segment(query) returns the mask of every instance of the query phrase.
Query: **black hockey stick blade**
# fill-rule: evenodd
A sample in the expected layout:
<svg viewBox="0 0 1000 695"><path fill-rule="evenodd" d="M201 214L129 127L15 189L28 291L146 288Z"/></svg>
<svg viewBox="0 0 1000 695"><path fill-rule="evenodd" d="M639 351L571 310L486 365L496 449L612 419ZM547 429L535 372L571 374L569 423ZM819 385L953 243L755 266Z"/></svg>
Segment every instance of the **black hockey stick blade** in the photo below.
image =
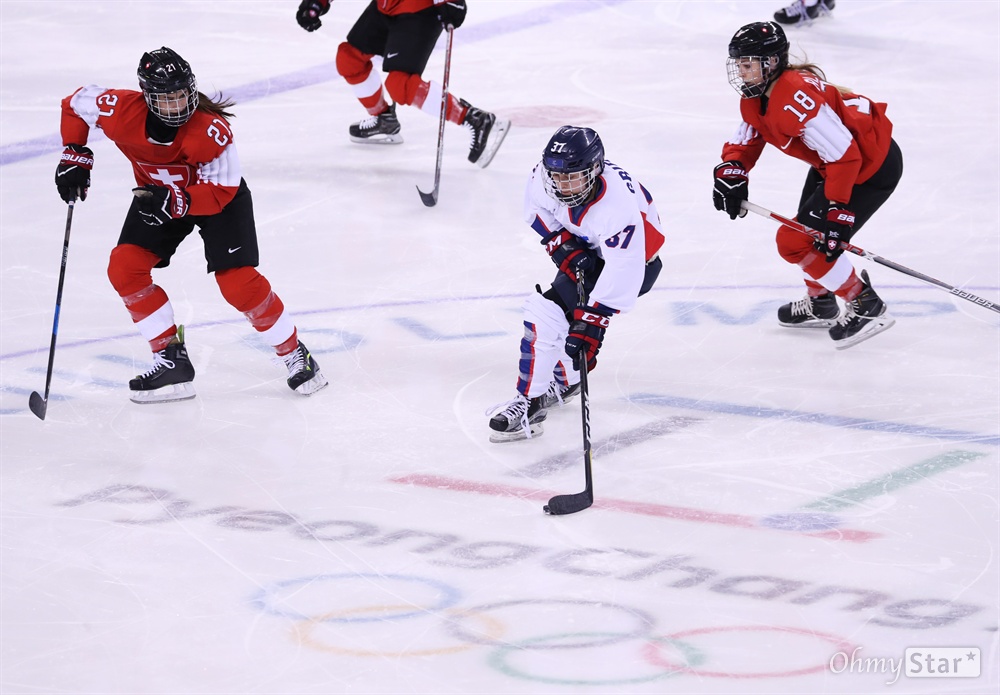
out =
<svg viewBox="0 0 1000 695"><path fill-rule="evenodd" d="M47 407L47 400L42 398L42 396L37 392L33 391L30 395L29 400L29 408L39 419L44 420L46 415Z"/></svg>
<svg viewBox="0 0 1000 695"><path fill-rule="evenodd" d="M436 205L438 196L438 190L437 186L431 193L426 193L420 190L419 186L417 186L417 190L424 205L428 207L432 207Z"/></svg>
<svg viewBox="0 0 1000 695"><path fill-rule="evenodd" d="M552 515L561 515L572 514L589 508L593 503L593 495L592 491L585 490L580 493L554 496L549 501L547 505L543 507L543 511L547 514Z"/></svg>

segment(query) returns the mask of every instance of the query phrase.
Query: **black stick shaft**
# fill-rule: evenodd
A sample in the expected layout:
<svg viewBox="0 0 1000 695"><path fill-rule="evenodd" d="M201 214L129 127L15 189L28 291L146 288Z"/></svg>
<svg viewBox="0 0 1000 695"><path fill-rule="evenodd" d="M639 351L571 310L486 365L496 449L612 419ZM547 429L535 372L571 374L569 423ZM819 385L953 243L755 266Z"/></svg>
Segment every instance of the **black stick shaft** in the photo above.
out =
<svg viewBox="0 0 1000 695"><path fill-rule="evenodd" d="M447 33L444 72L442 86L442 98L439 122L437 151L434 184L433 191L428 194L418 189L422 202L429 207L436 205L438 199L443 157L443 140L446 122L447 109L449 98L449 85L453 35L454 27L449 25L445 28Z"/></svg>

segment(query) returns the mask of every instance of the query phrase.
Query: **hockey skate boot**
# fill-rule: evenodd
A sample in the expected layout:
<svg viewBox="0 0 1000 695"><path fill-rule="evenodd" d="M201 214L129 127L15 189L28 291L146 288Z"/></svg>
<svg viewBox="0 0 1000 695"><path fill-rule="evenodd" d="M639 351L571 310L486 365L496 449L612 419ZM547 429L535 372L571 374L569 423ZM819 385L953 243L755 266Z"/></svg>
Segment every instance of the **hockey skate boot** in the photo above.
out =
<svg viewBox="0 0 1000 695"><path fill-rule="evenodd" d="M807 25L820 16L830 15L835 6L835 0L820 0L811 6L807 6L803 0L796 0L788 6L774 13L774 18L778 23L786 25Z"/></svg>
<svg viewBox="0 0 1000 695"><path fill-rule="evenodd" d="M545 395L530 399L519 393L516 398L487 412L492 415L489 425L493 431L490 436L490 441L496 443L515 441L539 436L544 432L541 423L547 418L547 412L543 404Z"/></svg>
<svg viewBox="0 0 1000 695"><path fill-rule="evenodd" d="M460 99L459 104L466 109L466 114L463 120L463 124L471 127L472 137L468 160L482 168L487 167L491 162L510 128L510 121L506 119L498 119L494 114L474 107L464 100Z"/></svg>
<svg viewBox="0 0 1000 695"><path fill-rule="evenodd" d="M779 325L790 327L829 327L834 325L839 315L839 308L835 295L829 292L822 295L813 297L807 296L800 300L780 306L777 311Z"/></svg>
<svg viewBox="0 0 1000 695"><path fill-rule="evenodd" d="M189 358L184 341L184 326L178 326L177 333L173 341L160 351L153 353L154 364L150 370L130 380L129 385L132 402L142 404L188 400L196 396L192 383L195 375L195 370Z"/></svg>
<svg viewBox="0 0 1000 695"><path fill-rule="evenodd" d="M871 286L867 272L862 270L861 277L864 288L855 299L847 303L846 312L829 331L830 336L836 343L836 349L845 349L887 330L894 325L895 320L888 315L885 303L880 299Z"/></svg>
<svg viewBox="0 0 1000 695"><path fill-rule="evenodd" d="M395 112L396 105L394 103L379 115L371 116L350 126L349 131L350 139L354 142L368 144L398 144L403 142L400 132L401 128Z"/></svg>
<svg viewBox="0 0 1000 695"><path fill-rule="evenodd" d="M542 397L542 407L546 409L560 406L567 403L577 396L580 390L580 384L565 385L554 381L550 383L548 391Z"/></svg>
<svg viewBox="0 0 1000 695"><path fill-rule="evenodd" d="M296 349L286 355L280 356L288 369L287 385L294 391L303 395L311 395L328 385L328 381L321 371L318 365L304 344L300 340Z"/></svg>

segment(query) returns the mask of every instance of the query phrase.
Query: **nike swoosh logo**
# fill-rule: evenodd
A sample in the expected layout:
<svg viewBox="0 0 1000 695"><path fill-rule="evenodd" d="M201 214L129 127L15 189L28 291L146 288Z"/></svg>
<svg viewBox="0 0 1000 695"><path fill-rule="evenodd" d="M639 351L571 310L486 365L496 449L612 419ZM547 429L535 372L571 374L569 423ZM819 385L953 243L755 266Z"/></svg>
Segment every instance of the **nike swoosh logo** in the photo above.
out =
<svg viewBox="0 0 1000 695"><path fill-rule="evenodd" d="M237 247L235 248L231 248L227 251L231 254L237 251L243 247Z"/></svg>
<svg viewBox="0 0 1000 695"><path fill-rule="evenodd" d="M785 150L791 145L794 138L792 137L793 138L789 138L788 142L783 146L779 149Z"/></svg>
<svg viewBox="0 0 1000 695"><path fill-rule="evenodd" d="M398 55L398 52L394 52L396 53L391 53L386 55L386 59L390 59Z"/></svg>

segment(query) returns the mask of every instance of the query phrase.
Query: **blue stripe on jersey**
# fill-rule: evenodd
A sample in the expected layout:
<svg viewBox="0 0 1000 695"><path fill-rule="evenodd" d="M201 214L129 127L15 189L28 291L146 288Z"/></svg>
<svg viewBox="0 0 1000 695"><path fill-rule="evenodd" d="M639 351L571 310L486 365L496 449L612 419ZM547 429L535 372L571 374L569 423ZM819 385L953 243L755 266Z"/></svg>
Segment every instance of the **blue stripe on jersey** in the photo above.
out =
<svg viewBox="0 0 1000 695"><path fill-rule="evenodd" d="M538 215L536 215L534 220L531 224L532 229L534 229L540 236L544 237L548 235L550 231Z"/></svg>
<svg viewBox="0 0 1000 695"><path fill-rule="evenodd" d="M639 186L641 190L645 197L647 204L654 202L651 195L640 182Z"/></svg>

